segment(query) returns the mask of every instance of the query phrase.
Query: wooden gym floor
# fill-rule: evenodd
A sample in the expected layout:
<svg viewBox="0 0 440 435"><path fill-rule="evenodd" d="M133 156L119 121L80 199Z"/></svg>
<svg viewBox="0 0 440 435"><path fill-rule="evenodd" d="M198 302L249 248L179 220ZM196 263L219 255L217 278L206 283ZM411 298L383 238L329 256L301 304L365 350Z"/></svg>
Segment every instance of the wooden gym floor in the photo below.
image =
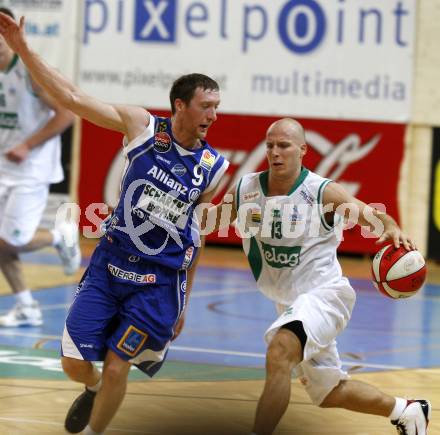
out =
<svg viewBox="0 0 440 435"><path fill-rule="evenodd" d="M134 368L131 375L126 399L107 432L116 434L195 435L245 435L250 432L257 401L263 387L265 347L261 336L275 315L272 305L256 291L243 254L238 249L208 248L202 261L192 296L185 331L171 349L168 362L154 380L147 379ZM354 378L374 384L389 394L430 399L434 408L429 434L440 434L440 420L436 416L440 403L440 266L430 263L427 285L417 296L404 301L391 301L380 296L370 285L368 259L342 258L344 273L350 278L359 296L351 323L338 341L344 365ZM65 414L72 401L81 391L82 387L67 380L61 371L57 352L65 315L80 274L68 279L62 275L56 257L50 249L24 257L26 276L43 308L45 321L43 327L0 329L0 434L62 434ZM363 415L341 410L323 410L312 405L299 383L293 379L290 405L275 434L325 434L370 435L395 434L395 428L384 418ZM5 282L0 280L0 312L5 312L13 303ZM85 258L90 254L93 244L84 242Z"/></svg>

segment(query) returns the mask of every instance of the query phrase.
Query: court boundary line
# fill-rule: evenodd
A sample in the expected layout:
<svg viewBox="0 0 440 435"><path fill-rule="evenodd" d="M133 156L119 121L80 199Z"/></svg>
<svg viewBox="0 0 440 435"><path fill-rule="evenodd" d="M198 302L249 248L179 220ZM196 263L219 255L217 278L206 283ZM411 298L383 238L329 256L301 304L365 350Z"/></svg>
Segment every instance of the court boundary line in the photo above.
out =
<svg viewBox="0 0 440 435"><path fill-rule="evenodd" d="M266 355L265 353L260 353L246 352L223 349L216 349L197 347L181 346L171 345L170 350L181 352L186 352L210 354L216 354L252 358L265 359ZM373 368L387 370L396 370L411 369L410 367L391 365L370 363L360 360L354 362L348 361L342 361L342 365L348 367L353 367L361 366L364 368ZM35 334L28 335L24 333L18 334L11 334L13 333L4 335L17 335L29 338L36 338L54 340L61 340L61 336L47 336ZM2 350L0 345L0 357L3 352L20 352L17 350ZM41 350L49 352L56 352L52 350L40 349ZM2 331L0 331L0 335L2 335Z"/></svg>

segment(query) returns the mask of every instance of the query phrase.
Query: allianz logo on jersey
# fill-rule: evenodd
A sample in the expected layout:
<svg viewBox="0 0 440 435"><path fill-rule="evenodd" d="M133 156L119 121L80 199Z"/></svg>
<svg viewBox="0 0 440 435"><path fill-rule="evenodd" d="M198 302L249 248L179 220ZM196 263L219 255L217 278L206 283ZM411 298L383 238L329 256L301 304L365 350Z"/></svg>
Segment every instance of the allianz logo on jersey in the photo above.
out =
<svg viewBox="0 0 440 435"><path fill-rule="evenodd" d="M180 183L175 180L164 170L159 168L154 164L147 173L147 174L152 176L155 179L174 190L182 194L186 194L188 191L188 187L184 186Z"/></svg>
<svg viewBox="0 0 440 435"><path fill-rule="evenodd" d="M275 246L271 245L261 242L263 250L263 254L266 261L269 265L275 268L281 268L294 267L298 265L300 261L301 246Z"/></svg>

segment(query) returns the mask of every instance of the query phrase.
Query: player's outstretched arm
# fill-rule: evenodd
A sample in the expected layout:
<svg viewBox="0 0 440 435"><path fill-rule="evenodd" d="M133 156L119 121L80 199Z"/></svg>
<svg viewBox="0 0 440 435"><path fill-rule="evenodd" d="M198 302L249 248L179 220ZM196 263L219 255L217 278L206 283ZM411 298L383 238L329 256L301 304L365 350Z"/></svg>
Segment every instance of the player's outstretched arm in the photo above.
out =
<svg viewBox="0 0 440 435"><path fill-rule="evenodd" d="M207 233L214 233L232 224L237 217L236 203L235 198L236 186L233 186L224 196L219 204L208 208L201 220L201 228Z"/></svg>
<svg viewBox="0 0 440 435"><path fill-rule="evenodd" d="M28 156L31 150L40 146L53 137L60 134L74 122L74 115L69 111L57 104L45 93L40 89L34 89L34 91L42 101L44 101L53 111L53 116L43 125L22 141L14 146L5 153L6 158L12 162L19 163L25 160Z"/></svg>
<svg viewBox="0 0 440 435"><path fill-rule="evenodd" d="M26 66L34 81L50 95L57 103L81 117L99 126L124 133L130 140L141 134L149 122L149 114L144 108L133 106L117 106L104 103L86 94L50 66L28 46L24 33L25 18L21 17L19 24L7 15L0 13L0 33L12 50L18 54Z"/></svg>
<svg viewBox="0 0 440 435"><path fill-rule="evenodd" d="M346 191L339 183L331 182L325 188L323 195L323 205L329 211L336 212L352 223L368 228L369 231L377 235L379 238L376 243L379 244L388 240L392 241L396 249L402 244L407 250L416 249L416 246L412 239L404 233L393 218L389 215L371 206L356 198Z"/></svg>

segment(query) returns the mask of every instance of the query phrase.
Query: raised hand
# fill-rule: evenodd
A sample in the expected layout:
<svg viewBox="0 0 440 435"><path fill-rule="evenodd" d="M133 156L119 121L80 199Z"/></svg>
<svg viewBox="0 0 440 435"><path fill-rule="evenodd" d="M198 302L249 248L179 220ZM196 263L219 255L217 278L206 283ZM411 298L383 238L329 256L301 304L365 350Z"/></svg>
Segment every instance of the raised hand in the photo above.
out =
<svg viewBox="0 0 440 435"><path fill-rule="evenodd" d="M6 42L9 46L14 52L19 53L21 48L26 45L24 34L24 29L25 19L22 15L18 25L14 19L7 15L0 12L0 35L2 35Z"/></svg>

